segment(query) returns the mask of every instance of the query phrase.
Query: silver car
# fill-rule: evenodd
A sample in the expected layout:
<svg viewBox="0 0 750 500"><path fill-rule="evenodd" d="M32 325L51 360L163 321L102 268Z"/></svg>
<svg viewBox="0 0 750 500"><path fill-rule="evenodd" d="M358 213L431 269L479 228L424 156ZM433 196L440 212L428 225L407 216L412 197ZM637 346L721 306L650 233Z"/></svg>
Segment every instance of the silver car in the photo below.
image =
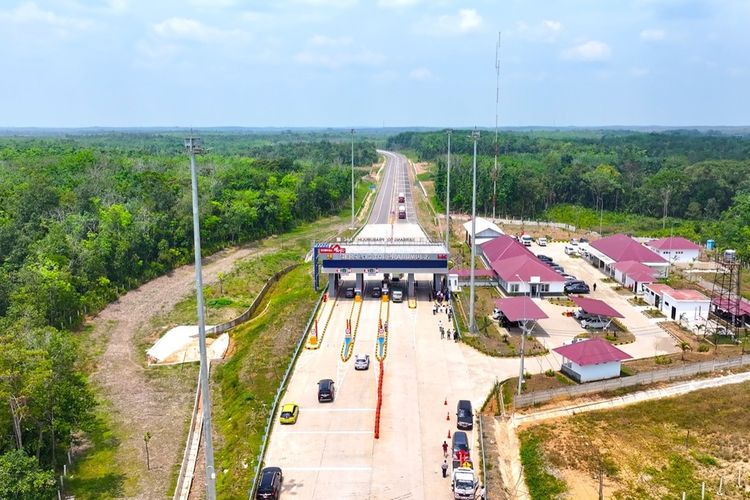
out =
<svg viewBox="0 0 750 500"><path fill-rule="evenodd" d="M609 320L597 318L592 318L588 319L581 320L581 325L583 328L600 329L606 328L610 324Z"/></svg>
<svg viewBox="0 0 750 500"><path fill-rule="evenodd" d="M368 370L370 363L370 359L369 355L365 354L359 354L355 356L355 360L354 364L355 370Z"/></svg>

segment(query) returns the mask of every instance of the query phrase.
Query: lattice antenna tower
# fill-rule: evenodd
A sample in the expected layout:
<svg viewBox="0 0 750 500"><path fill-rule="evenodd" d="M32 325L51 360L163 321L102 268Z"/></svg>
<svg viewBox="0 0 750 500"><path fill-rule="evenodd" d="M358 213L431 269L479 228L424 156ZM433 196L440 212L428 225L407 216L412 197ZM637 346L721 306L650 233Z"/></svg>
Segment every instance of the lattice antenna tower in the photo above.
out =
<svg viewBox="0 0 750 500"><path fill-rule="evenodd" d="M710 311L707 318L706 329L706 334L713 333L716 338L721 326L729 333L733 334L735 339L740 339L741 334L745 333L742 303L741 288L741 271L743 264L737 257L735 250L729 249L722 252L718 252L715 258L717 265L717 272L714 279L711 297Z"/></svg>

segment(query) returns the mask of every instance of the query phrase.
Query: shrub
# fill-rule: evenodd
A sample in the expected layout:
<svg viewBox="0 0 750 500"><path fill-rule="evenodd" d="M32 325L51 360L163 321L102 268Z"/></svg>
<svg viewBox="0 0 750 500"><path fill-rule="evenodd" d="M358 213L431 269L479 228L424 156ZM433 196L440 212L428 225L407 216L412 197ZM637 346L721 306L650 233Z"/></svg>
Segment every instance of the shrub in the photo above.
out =
<svg viewBox="0 0 750 500"><path fill-rule="evenodd" d="M565 482L557 478L548 472L543 454L542 446L538 437L526 434L521 436L520 457L526 474L526 481L531 497L535 499L551 499L555 498L566 491L566 486Z"/></svg>
<svg viewBox="0 0 750 500"><path fill-rule="evenodd" d="M669 357L664 355L660 355L655 357L655 363L658 365L667 365L672 363L672 359Z"/></svg>
<svg viewBox="0 0 750 500"><path fill-rule="evenodd" d="M700 344L698 347L698 352L704 353L709 351L710 349L709 345L705 344Z"/></svg>
<svg viewBox="0 0 750 500"><path fill-rule="evenodd" d="M546 377L554 377L555 375L555 371L551 369L549 369L544 372Z"/></svg>

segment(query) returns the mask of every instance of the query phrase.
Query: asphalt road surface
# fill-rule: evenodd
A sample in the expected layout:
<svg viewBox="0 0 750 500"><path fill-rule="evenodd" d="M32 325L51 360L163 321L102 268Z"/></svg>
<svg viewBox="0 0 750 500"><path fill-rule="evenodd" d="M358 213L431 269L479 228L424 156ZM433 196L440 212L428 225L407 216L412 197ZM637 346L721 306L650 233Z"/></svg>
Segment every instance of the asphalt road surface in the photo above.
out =
<svg viewBox="0 0 750 500"><path fill-rule="evenodd" d="M389 224L393 219L393 223L417 223L416 216L408 173L408 161L403 155L386 151L378 151L386 157L385 170L381 186L368 222L370 224ZM397 214L399 204L397 198L399 192L405 193L405 200L403 204L406 208L407 219L398 219Z"/></svg>

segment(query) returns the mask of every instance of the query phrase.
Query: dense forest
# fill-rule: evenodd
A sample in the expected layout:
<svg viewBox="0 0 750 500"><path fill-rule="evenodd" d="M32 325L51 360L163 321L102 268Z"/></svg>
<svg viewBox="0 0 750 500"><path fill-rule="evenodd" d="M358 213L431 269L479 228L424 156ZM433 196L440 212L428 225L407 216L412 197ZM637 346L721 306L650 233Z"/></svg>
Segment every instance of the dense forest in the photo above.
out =
<svg viewBox="0 0 750 500"><path fill-rule="evenodd" d="M52 498L55 486L54 475L74 434L91 423L94 399L79 368L79 352L75 332L87 313L95 312L130 288L192 260L192 220L189 165L181 135L140 133L42 137L0 137L0 343L0 489L0 498ZM205 252L287 231L299 223L337 212L349 202L351 178L350 145L345 134L335 141L291 134L268 136L214 133L202 135L210 154L198 159L202 240ZM355 150L355 164L368 165L377 160L374 143L358 140Z"/></svg>
<svg viewBox="0 0 750 500"><path fill-rule="evenodd" d="M737 247L746 257L750 257L750 216L746 210L750 205L750 137L688 131L649 133L617 131L574 131L570 132L502 132L496 143L494 133L482 133L478 142L477 179L477 208L480 213L491 214L493 209L493 179L496 184L494 199L496 215L535 218L551 207L561 204L570 204L602 210L610 210L655 217L674 217L698 221L696 228L711 226L719 219L715 235L723 245ZM447 163L447 132L403 132L389 139L387 147L413 152L419 160L435 162L434 180L438 201L445 198ZM456 211L471 211L471 172L473 143L467 131L453 131L452 136L451 205ZM705 237L695 230L690 236ZM494 160L496 150L498 154L497 171Z"/></svg>

